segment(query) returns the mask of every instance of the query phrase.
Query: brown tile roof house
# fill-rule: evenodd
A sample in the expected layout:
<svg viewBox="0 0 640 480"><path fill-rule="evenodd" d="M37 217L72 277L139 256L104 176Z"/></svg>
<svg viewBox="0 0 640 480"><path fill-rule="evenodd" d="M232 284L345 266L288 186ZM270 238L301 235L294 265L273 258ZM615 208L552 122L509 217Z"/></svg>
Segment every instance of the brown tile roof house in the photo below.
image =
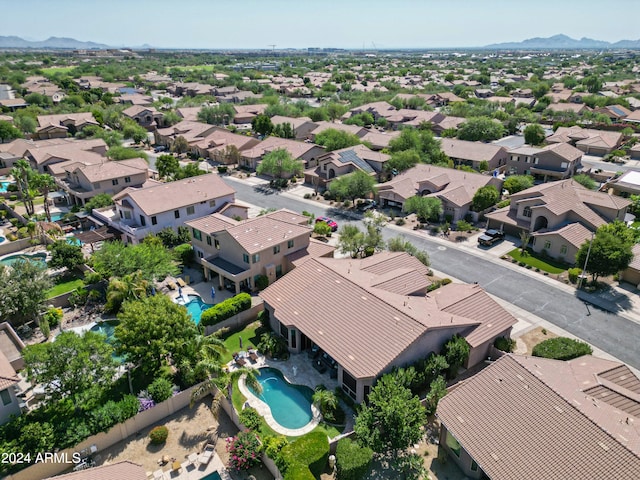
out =
<svg viewBox="0 0 640 480"><path fill-rule="evenodd" d="M91 112L83 112L79 113L75 113L48 115L41 115L37 116L38 125L36 131L33 135L32 139L65 138L68 134L73 135L78 131L88 125L99 125Z"/></svg>
<svg viewBox="0 0 640 480"><path fill-rule="evenodd" d="M268 105L266 104L257 104L255 105L235 105L234 109L236 113L234 117L233 122L237 124L251 123L251 122L258 114L263 114Z"/></svg>
<svg viewBox="0 0 640 480"><path fill-rule="evenodd" d="M31 164L36 169L41 172L49 171L53 173L53 166L57 164L69 162L71 161L86 164L93 164L102 162L106 159L107 146L103 139L80 140L61 138L34 142L28 146L23 155Z"/></svg>
<svg viewBox="0 0 640 480"><path fill-rule="evenodd" d="M640 478L640 381L626 365L589 356L584 356L567 362L534 357L518 356L509 354L460 384L446 395L439 403L437 413L442 425L440 444L468 477L481 478L483 474L492 480L533 479L583 480L587 478L603 478L621 480L634 480Z"/></svg>
<svg viewBox="0 0 640 480"><path fill-rule="evenodd" d="M311 165L315 165L315 159L325 153L325 148L314 144L271 136L248 149L242 150L240 153L241 158L239 164L252 170L255 170L262 160L265 155L277 149L283 149L290 153L292 158L303 161L305 166Z"/></svg>
<svg viewBox="0 0 640 480"><path fill-rule="evenodd" d="M179 116L183 118L186 121L190 121L194 122L198 120L198 114L203 107L183 107L176 110Z"/></svg>
<svg viewBox="0 0 640 480"><path fill-rule="evenodd" d="M396 108L390 104L384 101L375 102L369 103L352 108L343 118L349 118L355 115L366 112L372 114L375 120L381 117L385 118L392 115L396 112Z"/></svg>
<svg viewBox="0 0 640 480"><path fill-rule="evenodd" d="M319 258L309 260L260 293L270 314L272 328L286 337L290 351L299 352L315 344L338 362L338 380L344 390L358 402L362 402L375 379L393 367L408 364L439 349L455 332L464 335L472 346L469 366L484 359L489 345L496 336L507 335L516 320L494 301L477 285L450 284L425 295L430 281L427 276L428 269L413 257L405 253L383 252L364 259L341 259ZM329 313L327 301L339 308Z"/></svg>
<svg viewBox="0 0 640 480"><path fill-rule="evenodd" d="M632 249L633 257L631 262L627 268L621 274L621 279L626 282L630 283L638 287L640 284L640 244L635 244Z"/></svg>
<svg viewBox="0 0 640 480"><path fill-rule="evenodd" d="M47 478L46 480L126 480L147 480L147 473L141 465L128 461L122 461L117 463L108 465L103 465L80 471Z"/></svg>
<svg viewBox="0 0 640 480"><path fill-rule="evenodd" d="M122 111L122 114L135 121L140 125L146 127L157 127L162 121L164 114L158 111L153 106L133 105L132 106Z"/></svg>
<svg viewBox="0 0 640 480"><path fill-rule="evenodd" d="M309 117L300 117L296 118L276 115L270 118L273 125L281 125L288 122L293 128L296 140L302 140L307 139L313 130L318 127L318 124L313 122Z"/></svg>
<svg viewBox="0 0 640 480"><path fill-rule="evenodd" d="M583 153L582 151L568 143L553 143L542 148L525 145L508 151L508 158L506 170L508 174L525 174L530 175L545 182L550 179L565 179L573 176L581 164Z"/></svg>
<svg viewBox="0 0 640 480"><path fill-rule="evenodd" d="M510 206L486 214L490 227L500 229L517 236L522 231L531 232L533 237L533 248L537 253L545 249L550 256L573 263L579 246L590 238L590 234L602 225L617 220L623 221L630 201L623 198L587 189L575 181L570 179L538 185L512 195Z"/></svg>
<svg viewBox="0 0 640 480"><path fill-rule="evenodd" d="M318 126L310 132L309 137L312 141L315 141L315 136L324 131L330 129L334 129L347 132L355 135L361 138L366 135L367 131L364 127L360 127L356 125L350 125L339 123L337 123L322 121L317 122Z"/></svg>
<svg viewBox="0 0 640 480"><path fill-rule="evenodd" d="M0 425L8 421L12 415L19 415L21 411L20 402L13 387L20 382L20 378L16 372L12 364L3 351L0 350Z"/></svg>
<svg viewBox="0 0 640 480"><path fill-rule="evenodd" d="M559 127L552 136L546 138L547 143L569 143L588 154L603 155L610 153L620 145L622 141L622 133L618 132L589 129L584 129L578 126L571 127Z"/></svg>
<svg viewBox="0 0 640 480"><path fill-rule="evenodd" d="M486 161L490 170L498 168L505 164L507 160L507 150L502 146L493 144L478 142L473 142L448 138L444 138L440 140L441 150L458 165L468 165L479 171L481 161Z"/></svg>
<svg viewBox="0 0 640 480"><path fill-rule="evenodd" d="M401 132L399 131L388 131L382 132L375 130L370 130L362 137L362 141L367 143L367 145L371 145L371 149L378 151L388 147L391 140L400 136Z"/></svg>
<svg viewBox="0 0 640 480"><path fill-rule="evenodd" d="M469 211L473 197L478 189L487 185L493 185L500 191L503 181L495 177L448 168L424 164L419 164L395 177L391 181L377 185L379 198L383 206L402 206L408 198L418 195L425 195L439 198L443 201L444 214L451 215L454 221L463 218Z"/></svg>
<svg viewBox="0 0 640 480"><path fill-rule="evenodd" d="M553 103L547 106L547 110L554 112L571 112L577 114L581 114L592 110L588 106L583 104L569 103Z"/></svg>

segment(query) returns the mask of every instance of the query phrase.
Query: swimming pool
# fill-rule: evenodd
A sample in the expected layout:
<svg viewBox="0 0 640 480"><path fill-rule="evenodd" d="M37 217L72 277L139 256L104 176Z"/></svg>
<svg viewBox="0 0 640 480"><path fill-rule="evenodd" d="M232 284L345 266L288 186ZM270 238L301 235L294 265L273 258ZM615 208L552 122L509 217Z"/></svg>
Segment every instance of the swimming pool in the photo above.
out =
<svg viewBox="0 0 640 480"><path fill-rule="evenodd" d="M4 242L6 239L5 237L0 235L0 243Z"/></svg>
<svg viewBox="0 0 640 480"><path fill-rule="evenodd" d="M1 181L0 184L0 192L7 192L7 188L12 182L5 181Z"/></svg>
<svg viewBox="0 0 640 480"><path fill-rule="evenodd" d="M80 246L84 245L83 244L83 242L81 240L74 236L71 236L66 238L66 242L71 245Z"/></svg>
<svg viewBox="0 0 640 480"><path fill-rule="evenodd" d="M32 261L39 262L46 265L46 253L42 253L30 254L32 255L27 254L23 254L11 255L4 258L0 260L0 264L4 265L9 266L19 260L27 260Z"/></svg>
<svg viewBox="0 0 640 480"><path fill-rule="evenodd" d="M196 295L188 295L189 301L184 305L187 309L189 314L197 326L200 323L202 312L212 307L214 305L205 303L200 296Z"/></svg>
<svg viewBox="0 0 640 480"><path fill-rule="evenodd" d="M103 321L95 324L89 331L102 334L106 336L106 340L109 344L113 345L115 341L114 335L115 327L120 322L116 321L111 320L107 321ZM125 359L122 357L118 356L114 353L112 357L121 364Z"/></svg>
<svg viewBox="0 0 640 480"><path fill-rule="evenodd" d="M202 478L199 480L221 480L221 478L220 474L216 471L209 474L204 477L200 477Z"/></svg>
<svg viewBox="0 0 640 480"><path fill-rule="evenodd" d="M304 427L313 419L312 407L312 401L313 391L309 388L304 386L291 384L285 380L282 374L279 370L272 368L261 368L260 374L257 378L262 387L262 393L258 394L250 387L248 387L251 392L261 400L267 404L275 421L282 426L288 429L298 429Z"/></svg>

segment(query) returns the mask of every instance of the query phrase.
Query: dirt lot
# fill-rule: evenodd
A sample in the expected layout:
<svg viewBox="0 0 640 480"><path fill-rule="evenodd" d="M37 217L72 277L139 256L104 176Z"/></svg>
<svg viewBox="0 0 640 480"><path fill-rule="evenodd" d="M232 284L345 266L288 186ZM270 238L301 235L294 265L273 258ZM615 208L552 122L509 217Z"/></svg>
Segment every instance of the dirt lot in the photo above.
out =
<svg viewBox="0 0 640 480"><path fill-rule="evenodd" d="M545 340L557 337L557 335L552 332L548 331L541 327L538 327L524 334L516 339L516 349L514 353L525 355L531 355L533 347Z"/></svg>

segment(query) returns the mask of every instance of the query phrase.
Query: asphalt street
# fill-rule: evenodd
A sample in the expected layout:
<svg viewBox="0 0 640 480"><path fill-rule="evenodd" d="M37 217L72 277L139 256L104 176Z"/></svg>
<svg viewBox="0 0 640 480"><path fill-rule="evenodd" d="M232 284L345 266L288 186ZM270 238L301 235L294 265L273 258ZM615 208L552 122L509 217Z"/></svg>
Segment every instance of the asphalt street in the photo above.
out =
<svg viewBox="0 0 640 480"><path fill-rule="evenodd" d="M427 252L433 268L466 282L477 282L488 292L542 318L640 370L640 350L637 346L637 341L640 337L640 324L599 308L585 300L536 278L506 267L499 259L489 259L468 253L457 248L453 244L449 247L430 239L428 234L385 227L383 234L386 239L400 235L408 239L419 249ZM254 186L226 177L224 181L237 190L237 199L266 208L286 208L296 211L308 211L317 216L328 215L341 225L345 223L360 223L360 219L348 217L338 209L328 208L283 195L262 186Z"/></svg>

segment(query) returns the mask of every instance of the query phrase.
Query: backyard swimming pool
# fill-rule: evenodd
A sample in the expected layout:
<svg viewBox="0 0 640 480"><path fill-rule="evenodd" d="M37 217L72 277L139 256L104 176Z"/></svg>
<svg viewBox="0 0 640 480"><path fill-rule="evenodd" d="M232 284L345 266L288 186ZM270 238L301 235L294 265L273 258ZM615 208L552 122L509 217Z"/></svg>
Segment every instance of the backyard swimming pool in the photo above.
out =
<svg viewBox="0 0 640 480"><path fill-rule="evenodd" d="M258 394L250 387L248 387L250 391L269 406L272 415L275 421L282 426L289 429L298 429L307 425L313 418L312 408L311 410L313 391L309 388L304 386L291 384L285 380L282 374L279 370L272 368L261 368L260 374L257 378L262 387L262 393Z"/></svg>
<svg viewBox="0 0 640 480"><path fill-rule="evenodd" d="M221 480L221 478L220 474L216 471L209 474L204 477L200 477L202 478L199 480Z"/></svg>
<svg viewBox="0 0 640 480"><path fill-rule="evenodd" d="M200 323L202 312L212 307L214 305L205 303L200 296L196 295L188 295L189 301L184 305L187 309L189 314L197 326Z"/></svg>
<svg viewBox="0 0 640 480"><path fill-rule="evenodd" d="M0 192L7 192L7 187L13 182L1 181L0 184Z"/></svg>
<svg viewBox="0 0 640 480"><path fill-rule="evenodd" d="M32 255L26 254L21 254L11 255L4 258L0 260L0 264L7 266L9 266L19 260L26 260L38 262L46 264L46 253L42 253L30 254Z"/></svg>
<svg viewBox="0 0 640 480"><path fill-rule="evenodd" d="M96 323L89 331L96 333L100 333L106 336L106 340L109 344L113 345L115 340L114 335L115 326L120 322L117 321L101 321L103 322ZM124 358L113 354L113 358L120 363L124 362Z"/></svg>

